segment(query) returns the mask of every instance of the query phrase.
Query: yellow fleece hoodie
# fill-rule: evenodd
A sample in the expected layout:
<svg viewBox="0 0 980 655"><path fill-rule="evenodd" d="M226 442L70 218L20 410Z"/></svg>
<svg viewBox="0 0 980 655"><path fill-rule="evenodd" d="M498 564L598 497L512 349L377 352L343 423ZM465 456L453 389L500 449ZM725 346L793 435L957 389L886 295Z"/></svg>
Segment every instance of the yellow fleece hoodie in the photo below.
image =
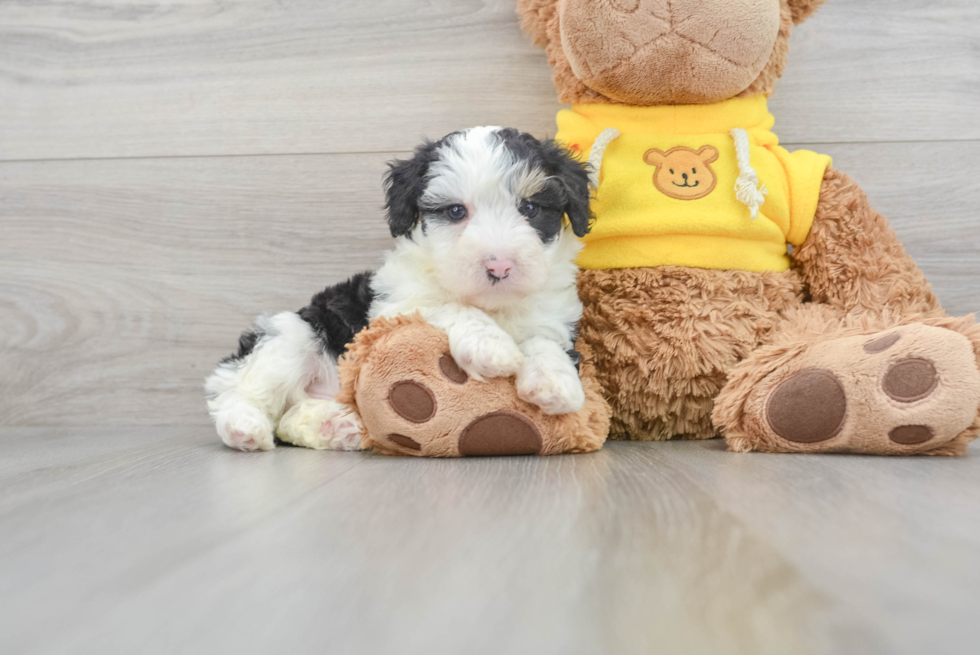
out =
<svg viewBox="0 0 980 655"><path fill-rule="evenodd" d="M724 270L783 271L790 267L786 244L802 245L812 226L824 174L832 159L803 149L792 153L779 146L765 97L730 100L711 105L640 107L613 105L576 105L557 114L558 141L598 167L598 186L592 207L597 219L577 263L584 269L603 269L671 265Z"/></svg>

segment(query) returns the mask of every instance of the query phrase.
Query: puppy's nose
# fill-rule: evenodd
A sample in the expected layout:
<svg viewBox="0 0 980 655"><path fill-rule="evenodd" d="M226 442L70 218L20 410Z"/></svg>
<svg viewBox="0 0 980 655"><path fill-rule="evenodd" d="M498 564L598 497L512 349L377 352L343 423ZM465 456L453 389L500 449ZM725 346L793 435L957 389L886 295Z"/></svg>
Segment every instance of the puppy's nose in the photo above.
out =
<svg viewBox="0 0 980 655"><path fill-rule="evenodd" d="M685 181L688 179L688 175L687 173L683 173L682 176Z"/></svg>
<svg viewBox="0 0 980 655"><path fill-rule="evenodd" d="M484 262L487 272L495 278L502 279L508 276L513 266L513 263L511 259L499 259L495 257L491 257Z"/></svg>

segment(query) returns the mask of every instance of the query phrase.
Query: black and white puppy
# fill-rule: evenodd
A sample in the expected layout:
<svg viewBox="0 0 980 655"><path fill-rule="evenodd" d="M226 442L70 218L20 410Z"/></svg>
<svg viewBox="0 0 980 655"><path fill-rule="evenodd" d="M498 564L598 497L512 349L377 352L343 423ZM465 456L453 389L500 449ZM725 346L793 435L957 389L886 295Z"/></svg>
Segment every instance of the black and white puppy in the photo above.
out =
<svg viewBox="0 0 980 655"><path fill-rule="evenodd" d="M385 181L387 216L395 244L376 273L362 273L318 293L303 310L262 316L240 339L238 352L222 361L206 382L209 412L225 445L244 450L273 449L277 432L283 440L313 448L358 449L360 424L349 408L332 400L339 387L336 362L356 333L376 317L420 312L427 321L448 335L451 353L462 369L476 379L516 375L518 395L554 415L581 409L585 399L576 368L573 342L582 307L577 295L575 258L591 223L587 169L552 141L541 141L513 129L477 126L419 146L412 159L392 162Z"/></svg>

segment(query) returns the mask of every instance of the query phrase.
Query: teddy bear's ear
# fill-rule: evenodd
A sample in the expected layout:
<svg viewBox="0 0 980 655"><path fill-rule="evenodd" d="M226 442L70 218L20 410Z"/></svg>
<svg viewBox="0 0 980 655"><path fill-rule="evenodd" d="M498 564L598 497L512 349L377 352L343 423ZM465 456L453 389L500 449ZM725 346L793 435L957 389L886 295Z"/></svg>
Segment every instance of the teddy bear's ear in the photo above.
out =
<svg viewBox="0 0 980 655"><path fill-rule="evenodd" d="M521 19L521 27L527 34L531 36L534 44L545 48L548 44L547 27L548 23L554 16L557 9L558 0L517 0L517 12Z"/></svg>
<svg viewBox="0 0 980 655"><path fill-rule="evenodd" d="M663 151L656 149L649 149L644 155L644 161L651 166L660 166L666 161L666 155Z"/></svg>
<svg viewBox="0 0 980 655"><path fill-rule="evenodd" d="M718 150L713 146L708 145L701 148L697 151L698 157L706 164L710 164L716 161L719 156Z"/></svg>
<svg viewBox="0 0 980 655"><path fill-rule="evenodd" d="M822 5L827 1L825 0L787 0L789 7L791 11L794 24L798 25L808 18Z"/></svg>

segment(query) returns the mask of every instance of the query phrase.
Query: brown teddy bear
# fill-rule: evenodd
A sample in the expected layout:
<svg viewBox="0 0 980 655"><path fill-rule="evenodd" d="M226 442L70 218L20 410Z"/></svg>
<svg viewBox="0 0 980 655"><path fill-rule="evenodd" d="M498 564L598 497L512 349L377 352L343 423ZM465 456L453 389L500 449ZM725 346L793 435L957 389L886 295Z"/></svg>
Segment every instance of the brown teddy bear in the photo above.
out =
<svg viewBox="0 0 980 655"><path fill-rule="evenodd" d="M786 64L791 30L813 13L823 0L518 0L523 27L548 54L560 100L573 106L559 113L557 138L590 162L597 188L593 206L597 219L581 257L580 294L585 304L579 343L593 352L595 373L613 409L611 438L638 440L705 439L722 434L733 451L961 455L980 430L980 330L971 318L947 318L922 273L853 179L833 168L829 156L780 148L766 102Z"/></svg>

